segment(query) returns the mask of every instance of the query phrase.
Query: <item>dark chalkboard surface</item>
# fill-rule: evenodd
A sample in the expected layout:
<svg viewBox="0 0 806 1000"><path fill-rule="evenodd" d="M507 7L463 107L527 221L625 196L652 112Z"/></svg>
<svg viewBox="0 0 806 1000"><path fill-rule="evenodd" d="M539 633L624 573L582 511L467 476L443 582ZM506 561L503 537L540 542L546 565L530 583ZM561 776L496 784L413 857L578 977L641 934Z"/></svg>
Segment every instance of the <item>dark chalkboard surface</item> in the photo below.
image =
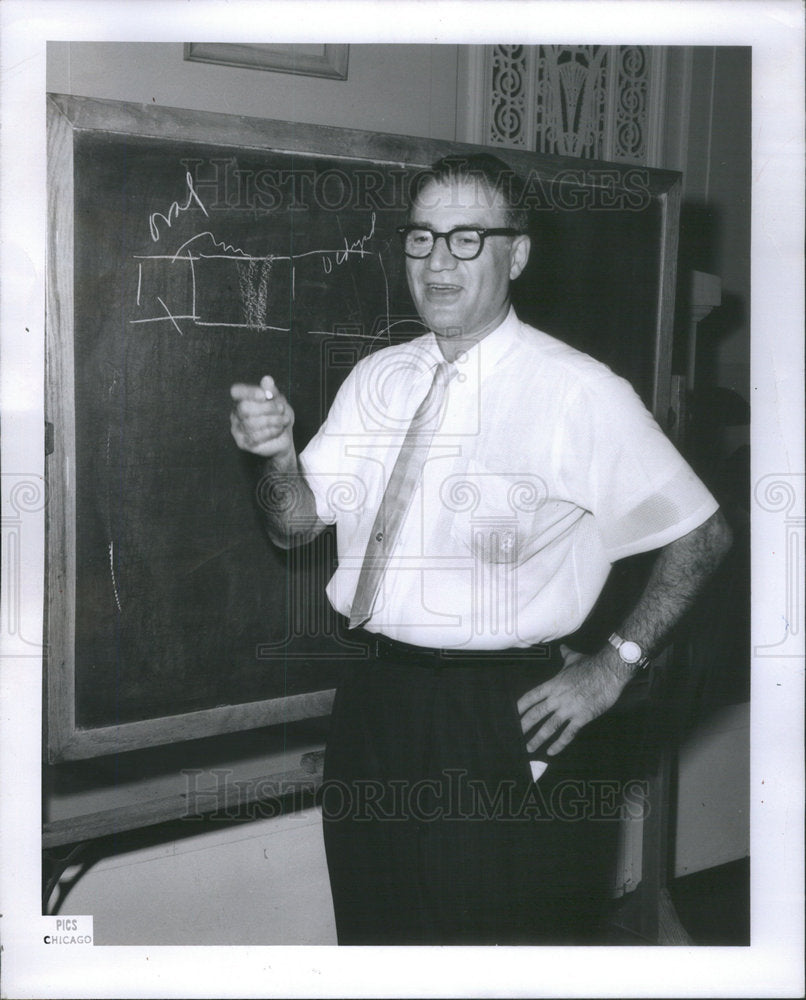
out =
<svg viewBox="0 0 806 1000"><path fill-rule="evenodd" d="M298 447L316 430L344 376L364 352L422 332L409 298L394 230L405 218L405 187L412 172L446 153L471 146L55 96L49 102L49 179L48 420L54 424L54 452L49 461L48 719L50 759L77 758L326 714L341 668L367 651L339 632L322 592L335 556L330 533L304 549L284 555L269 546L259 522L254 461L235 447L229 434L229 385L271 373L295 406ZM667 406L676 220L676 175L547 157L506 152L507 159L533 180L535 253L516 295L522 316L608 362L627 376L661 417Z"/></svg>
<svg viewBox="0 0 806 1000"><path fill-rule="evenodd" d="M300 572L263 540L254 502L253 461L233 447L228 424L229 386L236 381L256 382L270 371L299 412L298 437L305 442L320 423L335 390L370 338L388 343L392 302L411 313L398 253L390 243L401 209L369 208L356 188L361 162L297 156L291 172L286 154L246 151L224 158L220 149L169 140L155 141L85 131L75 138L76 218L76 371L77 576L84 588L76 612L76 659L87 668L76 677L76 723L90 728L311 691L336 682L338 666L328 667L340 650L322 642L334 632L320 585L328 544L316 544L317 574ZM343 639L341 652L360 654L363 648ZM294 606L306 607L309 628L297 619Z"/></svg>

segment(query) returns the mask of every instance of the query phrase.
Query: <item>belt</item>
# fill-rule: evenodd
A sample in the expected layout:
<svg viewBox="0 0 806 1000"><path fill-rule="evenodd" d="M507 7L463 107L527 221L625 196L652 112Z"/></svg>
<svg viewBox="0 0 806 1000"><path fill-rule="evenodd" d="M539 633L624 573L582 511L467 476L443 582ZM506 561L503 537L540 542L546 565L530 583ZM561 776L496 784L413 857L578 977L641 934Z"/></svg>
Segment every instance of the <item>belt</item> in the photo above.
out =
<svg viewBox="0 0 806 1000"><path fill-rule="evenodd" d="M360 628L350 630L350 635L367 644L371 654L378 660L412 660L435 667L468 666L473 665L488 666L504 659L508 661L541 662L548 663L559 658L559 643L543 643L523 648L508 648L496 650L481 650L427 647L406 643Z"/></svg>

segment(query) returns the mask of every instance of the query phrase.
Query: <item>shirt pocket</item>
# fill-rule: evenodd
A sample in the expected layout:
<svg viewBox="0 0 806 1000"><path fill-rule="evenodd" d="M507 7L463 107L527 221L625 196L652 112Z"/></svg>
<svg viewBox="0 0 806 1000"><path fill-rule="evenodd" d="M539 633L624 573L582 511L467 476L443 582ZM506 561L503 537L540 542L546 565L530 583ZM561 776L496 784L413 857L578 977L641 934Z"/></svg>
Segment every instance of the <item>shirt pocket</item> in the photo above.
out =
<svg viewBox="0 0 806 1000"><path fill-rule="evenodd" d="M533 544L538 513L546 502L546 487L541 477L531 473L503 474L471 459L465 469L446 478L440 492L440 500L450 519L450 529L453 540L480 562L516 566L529 554Z"/></svg>

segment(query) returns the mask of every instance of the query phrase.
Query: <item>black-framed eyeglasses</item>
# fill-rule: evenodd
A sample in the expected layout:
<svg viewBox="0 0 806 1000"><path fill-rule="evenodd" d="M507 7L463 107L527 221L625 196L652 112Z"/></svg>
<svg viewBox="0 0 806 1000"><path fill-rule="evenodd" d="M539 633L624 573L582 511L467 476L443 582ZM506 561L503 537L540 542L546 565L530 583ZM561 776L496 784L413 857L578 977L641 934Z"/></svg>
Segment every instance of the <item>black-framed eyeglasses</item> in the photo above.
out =
<svg viewBox="0 0 806 1000"><path fill-rule="evenodd" d="M489 236L513 236L522 235L519 229L507 228L456 227L448 232L436 232L426 228L410 225L398 227L404 253L410 258L421 259L430 255L438 238L443 237L451 254L456 258L462 260L472 260L479 256L483 249L485 239Z"/></svg>

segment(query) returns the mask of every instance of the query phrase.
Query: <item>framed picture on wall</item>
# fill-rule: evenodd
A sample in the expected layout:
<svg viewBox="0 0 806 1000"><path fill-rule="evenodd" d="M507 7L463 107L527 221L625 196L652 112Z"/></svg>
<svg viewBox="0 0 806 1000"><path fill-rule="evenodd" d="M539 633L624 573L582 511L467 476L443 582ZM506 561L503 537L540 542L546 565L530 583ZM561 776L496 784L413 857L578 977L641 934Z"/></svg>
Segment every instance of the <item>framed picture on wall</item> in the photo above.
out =
<svg viewBox="0 0 806 1000"><path fill-rule="evenodd" d="M294 44L186 43L183 50L185 60L343 80L347 80L349 44L318 44L314 43Z"/></svg>

